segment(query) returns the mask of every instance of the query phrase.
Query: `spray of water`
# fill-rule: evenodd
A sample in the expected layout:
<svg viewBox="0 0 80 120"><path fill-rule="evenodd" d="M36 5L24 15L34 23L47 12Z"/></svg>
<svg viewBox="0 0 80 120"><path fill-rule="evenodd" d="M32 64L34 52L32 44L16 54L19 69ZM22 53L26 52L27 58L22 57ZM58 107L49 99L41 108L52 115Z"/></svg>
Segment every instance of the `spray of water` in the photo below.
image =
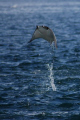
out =
<svg viewBox="0 0 80 120"><path fill-rule="evenodd" d="M48 63L48 67L49 73L50 74L49 77L53 91L56 91L56 87L54 83L54 77L53 68L53 64L52 62L50 66Z"/></svg>

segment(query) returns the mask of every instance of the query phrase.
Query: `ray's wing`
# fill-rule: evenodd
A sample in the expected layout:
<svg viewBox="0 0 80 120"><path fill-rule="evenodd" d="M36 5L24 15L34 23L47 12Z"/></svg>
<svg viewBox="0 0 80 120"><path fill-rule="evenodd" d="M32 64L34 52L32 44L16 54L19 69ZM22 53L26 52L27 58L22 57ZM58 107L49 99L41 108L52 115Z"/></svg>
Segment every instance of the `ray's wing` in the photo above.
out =
<svg viewBox="0 0 80 120"><path fill-rule="evenodd" d="M50 29L50 36L52 37L55 44L56 49L57 47L57 42L56 37L53 31Z"/></svg>
<svg viewBox="0 0 80 120"><path fill-rule="evenodd" d="M27 43L29 43L35 39L40 38L41 38L42 35L41 34L39 30L38 31L38 26L37 26L34 33L33 34L31 40Z"/></svg>
<svg viewBox="0 0 80 120"><path fill-rule="evenodd" d="M51 45L54 40L55 45L56 49L57 48L57 44L55 35L53 31L48 27L47 26L43 26L44 30L45 28L47 33L46 34L47 38L44 38L49 42L50 42Z"/></svg>

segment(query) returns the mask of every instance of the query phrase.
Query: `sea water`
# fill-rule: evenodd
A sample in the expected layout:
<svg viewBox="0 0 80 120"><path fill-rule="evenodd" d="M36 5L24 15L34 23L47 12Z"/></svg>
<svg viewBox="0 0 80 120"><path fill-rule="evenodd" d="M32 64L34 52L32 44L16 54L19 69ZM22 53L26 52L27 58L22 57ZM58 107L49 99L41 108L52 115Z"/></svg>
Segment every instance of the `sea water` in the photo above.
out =
<svg viewBox="0 0 80 120"><path fill-rule="evenodd" d="M64 1L62 0L39 1L23 0L24 1L19 0L9 1L11 0L0 0L0 119L3 120L76 120L80 120L80 0L73 0L75 1L69 0ZM29 44L28 43L37 25L45 25L51 28L54 32L57 40L57 46L59 47L52 50L52 48L48 42L42 39L38 39ZM53 45L54 47L54 42Z"/></svg>

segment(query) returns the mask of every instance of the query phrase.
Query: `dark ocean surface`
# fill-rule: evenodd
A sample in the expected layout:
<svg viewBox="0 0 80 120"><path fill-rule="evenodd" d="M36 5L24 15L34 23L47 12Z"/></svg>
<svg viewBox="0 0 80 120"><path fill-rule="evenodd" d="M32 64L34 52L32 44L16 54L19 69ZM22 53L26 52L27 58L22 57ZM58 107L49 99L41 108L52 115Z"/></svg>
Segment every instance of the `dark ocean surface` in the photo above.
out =
<svg viewBox="0 0 80 120"><path fill-rule="evenodd" d="M80 120L80 1L76 0L75 1L65 0L66 1L55 0L37 1L39 0L29 1L26 0L22 1L16 0L12 1L8 0L0 0L0 120ZM57 44L58 48L56 49L53 42L52 46L46 41L42 39L38 39L29 44L28 43L37 25L45 25L51 28L54 32L57 40Z"/></svg>

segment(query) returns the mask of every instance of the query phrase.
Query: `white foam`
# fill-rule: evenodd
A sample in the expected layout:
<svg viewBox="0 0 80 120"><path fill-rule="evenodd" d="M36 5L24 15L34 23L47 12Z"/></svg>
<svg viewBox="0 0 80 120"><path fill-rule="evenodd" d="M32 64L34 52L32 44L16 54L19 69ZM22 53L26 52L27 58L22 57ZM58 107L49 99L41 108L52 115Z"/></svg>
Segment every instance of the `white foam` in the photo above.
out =
<svg viewBox="0 0 80 120"><path fill-rule="evenodd" d="M49 78L51 82L51 84L53 91L56 91L56 87L54 83L54 78L53 67L53 63L50 64L52 65L48 64L48 68L50 73Z"/></svg>
<svg viewBox="0 0 80 120"><path fill-rule="evenodd" d="M16 4L12 6L12 8L16 8L17 6L17 4Z"/></svg>

